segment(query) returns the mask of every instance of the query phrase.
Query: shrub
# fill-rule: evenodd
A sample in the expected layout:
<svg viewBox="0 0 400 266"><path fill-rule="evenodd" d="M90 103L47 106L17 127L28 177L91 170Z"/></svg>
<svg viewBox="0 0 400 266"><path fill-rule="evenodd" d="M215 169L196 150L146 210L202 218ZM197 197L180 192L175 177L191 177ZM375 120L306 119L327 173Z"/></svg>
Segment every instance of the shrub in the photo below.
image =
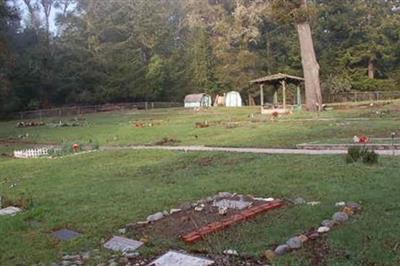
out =
<svg viewBox="0 0 400 266"><path fill-rule="evenodd" d="M379 163L378 162L379 155L374 151L373 150L369 150L365 147L355 146L351 146L353 147L348 148L348 152L346 156L346 162L349 163L353 163L357 162L361 160L363 163L371 165Z"/></svg>
<svg viewBox="0 0 400 266"><path fill-rule="evenodd" d="M363 163L371 165L376 164L378 163L378 159L379 155L374 151L372 150L370 151L366 150L363 155L362 158Z"/></svg>
<svg viewBox="0 0 400 266"><path fill-rule="evenodd" d="M358 146L353 146L349 148L348 147L348 152L346 158L346 162L349 163L353 163L359 161L359 160L362 156L362 148Z"/></svg>

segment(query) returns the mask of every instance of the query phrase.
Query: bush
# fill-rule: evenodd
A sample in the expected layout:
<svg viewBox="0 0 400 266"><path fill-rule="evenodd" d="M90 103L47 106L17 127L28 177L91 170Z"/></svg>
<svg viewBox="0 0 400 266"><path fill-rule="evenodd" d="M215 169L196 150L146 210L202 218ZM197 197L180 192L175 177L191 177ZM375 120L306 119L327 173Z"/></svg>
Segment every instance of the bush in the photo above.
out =
<svg viewBox="0 0 400 266"><path fill-rule="evenodd" d="M357 146L353 146L349 148L348 147L348 152L346 156L346 162L349 163L354 163L360 161L361 161L366 164L372 165L376 163L377 165L379 156L376 152L372 150L368 150L368 148L364 147Z"/></svg>
<svg viewBox="0 0 400 266"><path fill-rule="evenodd" d="M373 150L369 151L367 149L363 155L362 159L363 163L371 165L376 164L378 163L378 159L379 155L374 151Z"/></svg>
<svg viewBox="0 0 400 266"><path fill-rule="evenodd" d="M394 91L398 90L398 85L395 80L387 79L373 79L363 78L365 79L356 80L352 82L352 88L353 90L364 91Z"/></svg>
<svg viewBox="0 0 400 266"><path fill-rule="evenodd" d="M349 163L353 163L359 161L359 160L362 156L362 148L358 146L353 146L349 148L348 147L348 152L346 157L346 161Z"/></svg>

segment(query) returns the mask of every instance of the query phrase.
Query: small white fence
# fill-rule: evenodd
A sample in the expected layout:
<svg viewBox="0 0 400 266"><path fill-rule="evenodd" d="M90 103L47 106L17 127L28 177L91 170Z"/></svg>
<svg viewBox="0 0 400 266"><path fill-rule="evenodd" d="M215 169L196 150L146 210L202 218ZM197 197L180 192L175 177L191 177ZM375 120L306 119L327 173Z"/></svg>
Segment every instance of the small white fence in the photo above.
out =
<svg viewBox="0 0 400 266"><path fill-rule="evenodd" d="M49 149L47 148L41 148L39 149L31 149L16 151L14 151L14 157L17 158L37 158L45 156L49 156Z"/></svg>

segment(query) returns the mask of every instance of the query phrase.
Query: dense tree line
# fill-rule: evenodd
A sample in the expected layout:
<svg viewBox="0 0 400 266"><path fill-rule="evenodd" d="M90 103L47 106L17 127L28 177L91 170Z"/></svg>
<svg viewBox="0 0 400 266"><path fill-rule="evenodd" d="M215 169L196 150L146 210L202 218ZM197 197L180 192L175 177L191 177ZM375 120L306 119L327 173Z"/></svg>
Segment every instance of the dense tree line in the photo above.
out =
<svg viewBox="0 0 400 266"><path fill-rule="evenodd" d="M78 104L129 101L181 101L186 93L198 91L206 91L213 94L231 90L245 90L250 79L279 72L309 76L315 81L321 77L322 93L352 90L400 90L400 0L343 0L339 1L319 0L310 1L300 0L66 0L19 0L0 0L0 111L13 111L48 107L66 104ZM309 41L313 42L316 58L305 60ZM317 100L320 82L309 85ZM303 71L304 64L313 65L320 73ZM56 12L56 27L52 29L51 13ZM313 39L307 39L307 32L312 29Z"/></svg>

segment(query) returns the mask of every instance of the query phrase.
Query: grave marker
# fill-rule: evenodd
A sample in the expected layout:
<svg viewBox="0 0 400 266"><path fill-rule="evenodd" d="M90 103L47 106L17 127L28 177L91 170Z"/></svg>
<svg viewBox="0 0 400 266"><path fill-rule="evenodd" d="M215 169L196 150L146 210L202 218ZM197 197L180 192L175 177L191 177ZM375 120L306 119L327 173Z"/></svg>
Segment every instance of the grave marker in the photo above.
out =
<svg viewBox="0 0 400 266"><path fill-rule="evenodd" d="M251 204L251 203L246 201L240 200L230 200L224 199L213 203L213 206L216 207L220 208L237 209L242 210L250 206Z"/></svg>
<svg viewBox="0 0 400 266"><path fill-rule="evenodd" d="M147 265L150 266L202 266L206 266L214 264L214 261L207 259L193 256L173 251L170 251L165 254L159 258Z"/></svg>
<svg viewBox="0 0 400 266"><path fill-rule="evenodd" d="M143 245L143 242L138 241L122 237L115 236L103 245L105 248L116 252L129 252L134 251Z"/></svg>
<svg viewBox="0 0 400 266"><path fill-rule="evenodd" d="M81 236L81 234L77 232L66 229L63 229L52 233L53 236L60 240L64 241L68 241L76 238L80 236Z"/></svg>
<svg viewBox="0 0 400 266"><path fill-rule="evenodd" d="M22 211L20 208L14 207L6 207L8 208L0 209L0 216L14 216L18 213Z"/></svg>

